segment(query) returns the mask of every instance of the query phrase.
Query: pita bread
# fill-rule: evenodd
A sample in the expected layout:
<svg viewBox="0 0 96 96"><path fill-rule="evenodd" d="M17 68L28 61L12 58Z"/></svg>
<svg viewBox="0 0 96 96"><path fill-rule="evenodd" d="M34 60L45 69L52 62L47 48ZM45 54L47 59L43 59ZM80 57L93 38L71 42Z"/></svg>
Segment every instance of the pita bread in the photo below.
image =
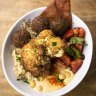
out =
<svg viewBox="0 0 96 96"><path fill-rule="evenodd" d="M49 5L44 11L45 12L42 12L41 16L46 17L48 19L50 20L48 21L51 21L57 18L62 18L67 19L65 20L69 23L68 27L69 25L71 28L72 22L71 9L70 0L52 0L54 1L50 4Z"/></svg>

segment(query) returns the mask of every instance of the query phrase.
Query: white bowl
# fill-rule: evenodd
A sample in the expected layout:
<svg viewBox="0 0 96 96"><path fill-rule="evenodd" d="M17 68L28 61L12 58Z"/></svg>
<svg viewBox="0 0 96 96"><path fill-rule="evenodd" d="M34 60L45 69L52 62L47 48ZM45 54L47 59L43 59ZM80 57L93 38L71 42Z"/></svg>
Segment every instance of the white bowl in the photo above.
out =
<svg viewBox="0 0 96 96"><path fill-rule="evenodd" d="M21 81L17 81L15 75L13 71L14 62L12 57L10 53L11 49L10 50L11 41L11 37L12 35L20 25L24 19L31 19L31 20L35 17L39 15L46 7L43 7L36 9L28 13L23 16L18 20L17 21L11 28L8 33L5 39L2 50L2 64L4 73L6 78L12 87L22 94L28 96L55 96L62 95L67 93L76 87L82 80L85 76L89 68L91 62L93 47L92 38L89 30L86 24L80 19L75 15L73 14L72 13L73 27L80 27L84 28L86 32L86 36L85 39L87 44L88 44L84 49L85 59L83 64L79 70L75 75L75 76L71 82L66 86L60 89L53 92L46 93L38 92L34 91L29 85L24 83Z"/></svg>

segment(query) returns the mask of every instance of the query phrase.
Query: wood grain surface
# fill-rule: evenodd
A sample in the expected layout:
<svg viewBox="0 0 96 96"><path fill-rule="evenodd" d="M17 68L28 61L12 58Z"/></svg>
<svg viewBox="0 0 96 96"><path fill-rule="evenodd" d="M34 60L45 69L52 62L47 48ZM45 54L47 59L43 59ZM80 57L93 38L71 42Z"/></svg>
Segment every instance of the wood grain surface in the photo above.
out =
<svg viewBox="0 0 96 96"><path fill-rule="evenodd" d="M22 96L21 94L16 91L10 86L6 80L4 75L3 72L1 63L2 63L1 57L2 45L6 35L11 26L13 25L15 21L21 17L23 15L31 10L39 7L48 5L52 0L0 0L0 96ZM81 18L88 26L91 32L93 39L94 46L93 57L91 64L91 66L86 76L82 82L73 90L64 96L96 96L96 0L71 0L72 12Z"/></svg>

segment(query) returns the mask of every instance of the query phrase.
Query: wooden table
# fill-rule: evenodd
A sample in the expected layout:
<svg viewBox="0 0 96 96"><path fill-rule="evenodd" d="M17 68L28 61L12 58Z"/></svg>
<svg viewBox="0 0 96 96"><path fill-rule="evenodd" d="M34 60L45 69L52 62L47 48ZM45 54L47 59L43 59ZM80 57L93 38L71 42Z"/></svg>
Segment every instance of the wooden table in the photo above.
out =
<svg viewBox="0 0 96 96"><path fill-rule="evenodd" d="M0 0L0 69L0 96L22 96L21 94L16 91L10 86L6 80L2 70L1 59L1 50L3 42L8 31L15 21L20 17L26 13L38 7L45 6L49 4L51 0ZM65 95L66 96L96 96L96 53L96 34L96 0L71 0L72 6L72 12L76 14L78 16L87 24L92 34L94 43L94 47L93 58L91 64L91 66L88 73L82 82L72 91Z"/></svg>

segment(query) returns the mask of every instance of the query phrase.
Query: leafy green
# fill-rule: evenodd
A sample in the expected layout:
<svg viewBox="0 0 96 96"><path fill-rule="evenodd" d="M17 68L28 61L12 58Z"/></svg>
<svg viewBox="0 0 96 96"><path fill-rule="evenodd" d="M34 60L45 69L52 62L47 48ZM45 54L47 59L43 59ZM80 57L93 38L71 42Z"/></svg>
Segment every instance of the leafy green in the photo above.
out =
<svg viewBox="0 0 96 96"><path fill-rule="evenodd" d="M73 37L70 39L70 43L73 44L80 44L84 45L85 43L84 39L79 37Z"/></svg>
<svg viewBox="0 0 96 96"><path fill-rule="evenodd" d="M72 57L73 59L82 58L82 54L76 47L72 46L68 47L66 50L66 54Z"/></svg>

